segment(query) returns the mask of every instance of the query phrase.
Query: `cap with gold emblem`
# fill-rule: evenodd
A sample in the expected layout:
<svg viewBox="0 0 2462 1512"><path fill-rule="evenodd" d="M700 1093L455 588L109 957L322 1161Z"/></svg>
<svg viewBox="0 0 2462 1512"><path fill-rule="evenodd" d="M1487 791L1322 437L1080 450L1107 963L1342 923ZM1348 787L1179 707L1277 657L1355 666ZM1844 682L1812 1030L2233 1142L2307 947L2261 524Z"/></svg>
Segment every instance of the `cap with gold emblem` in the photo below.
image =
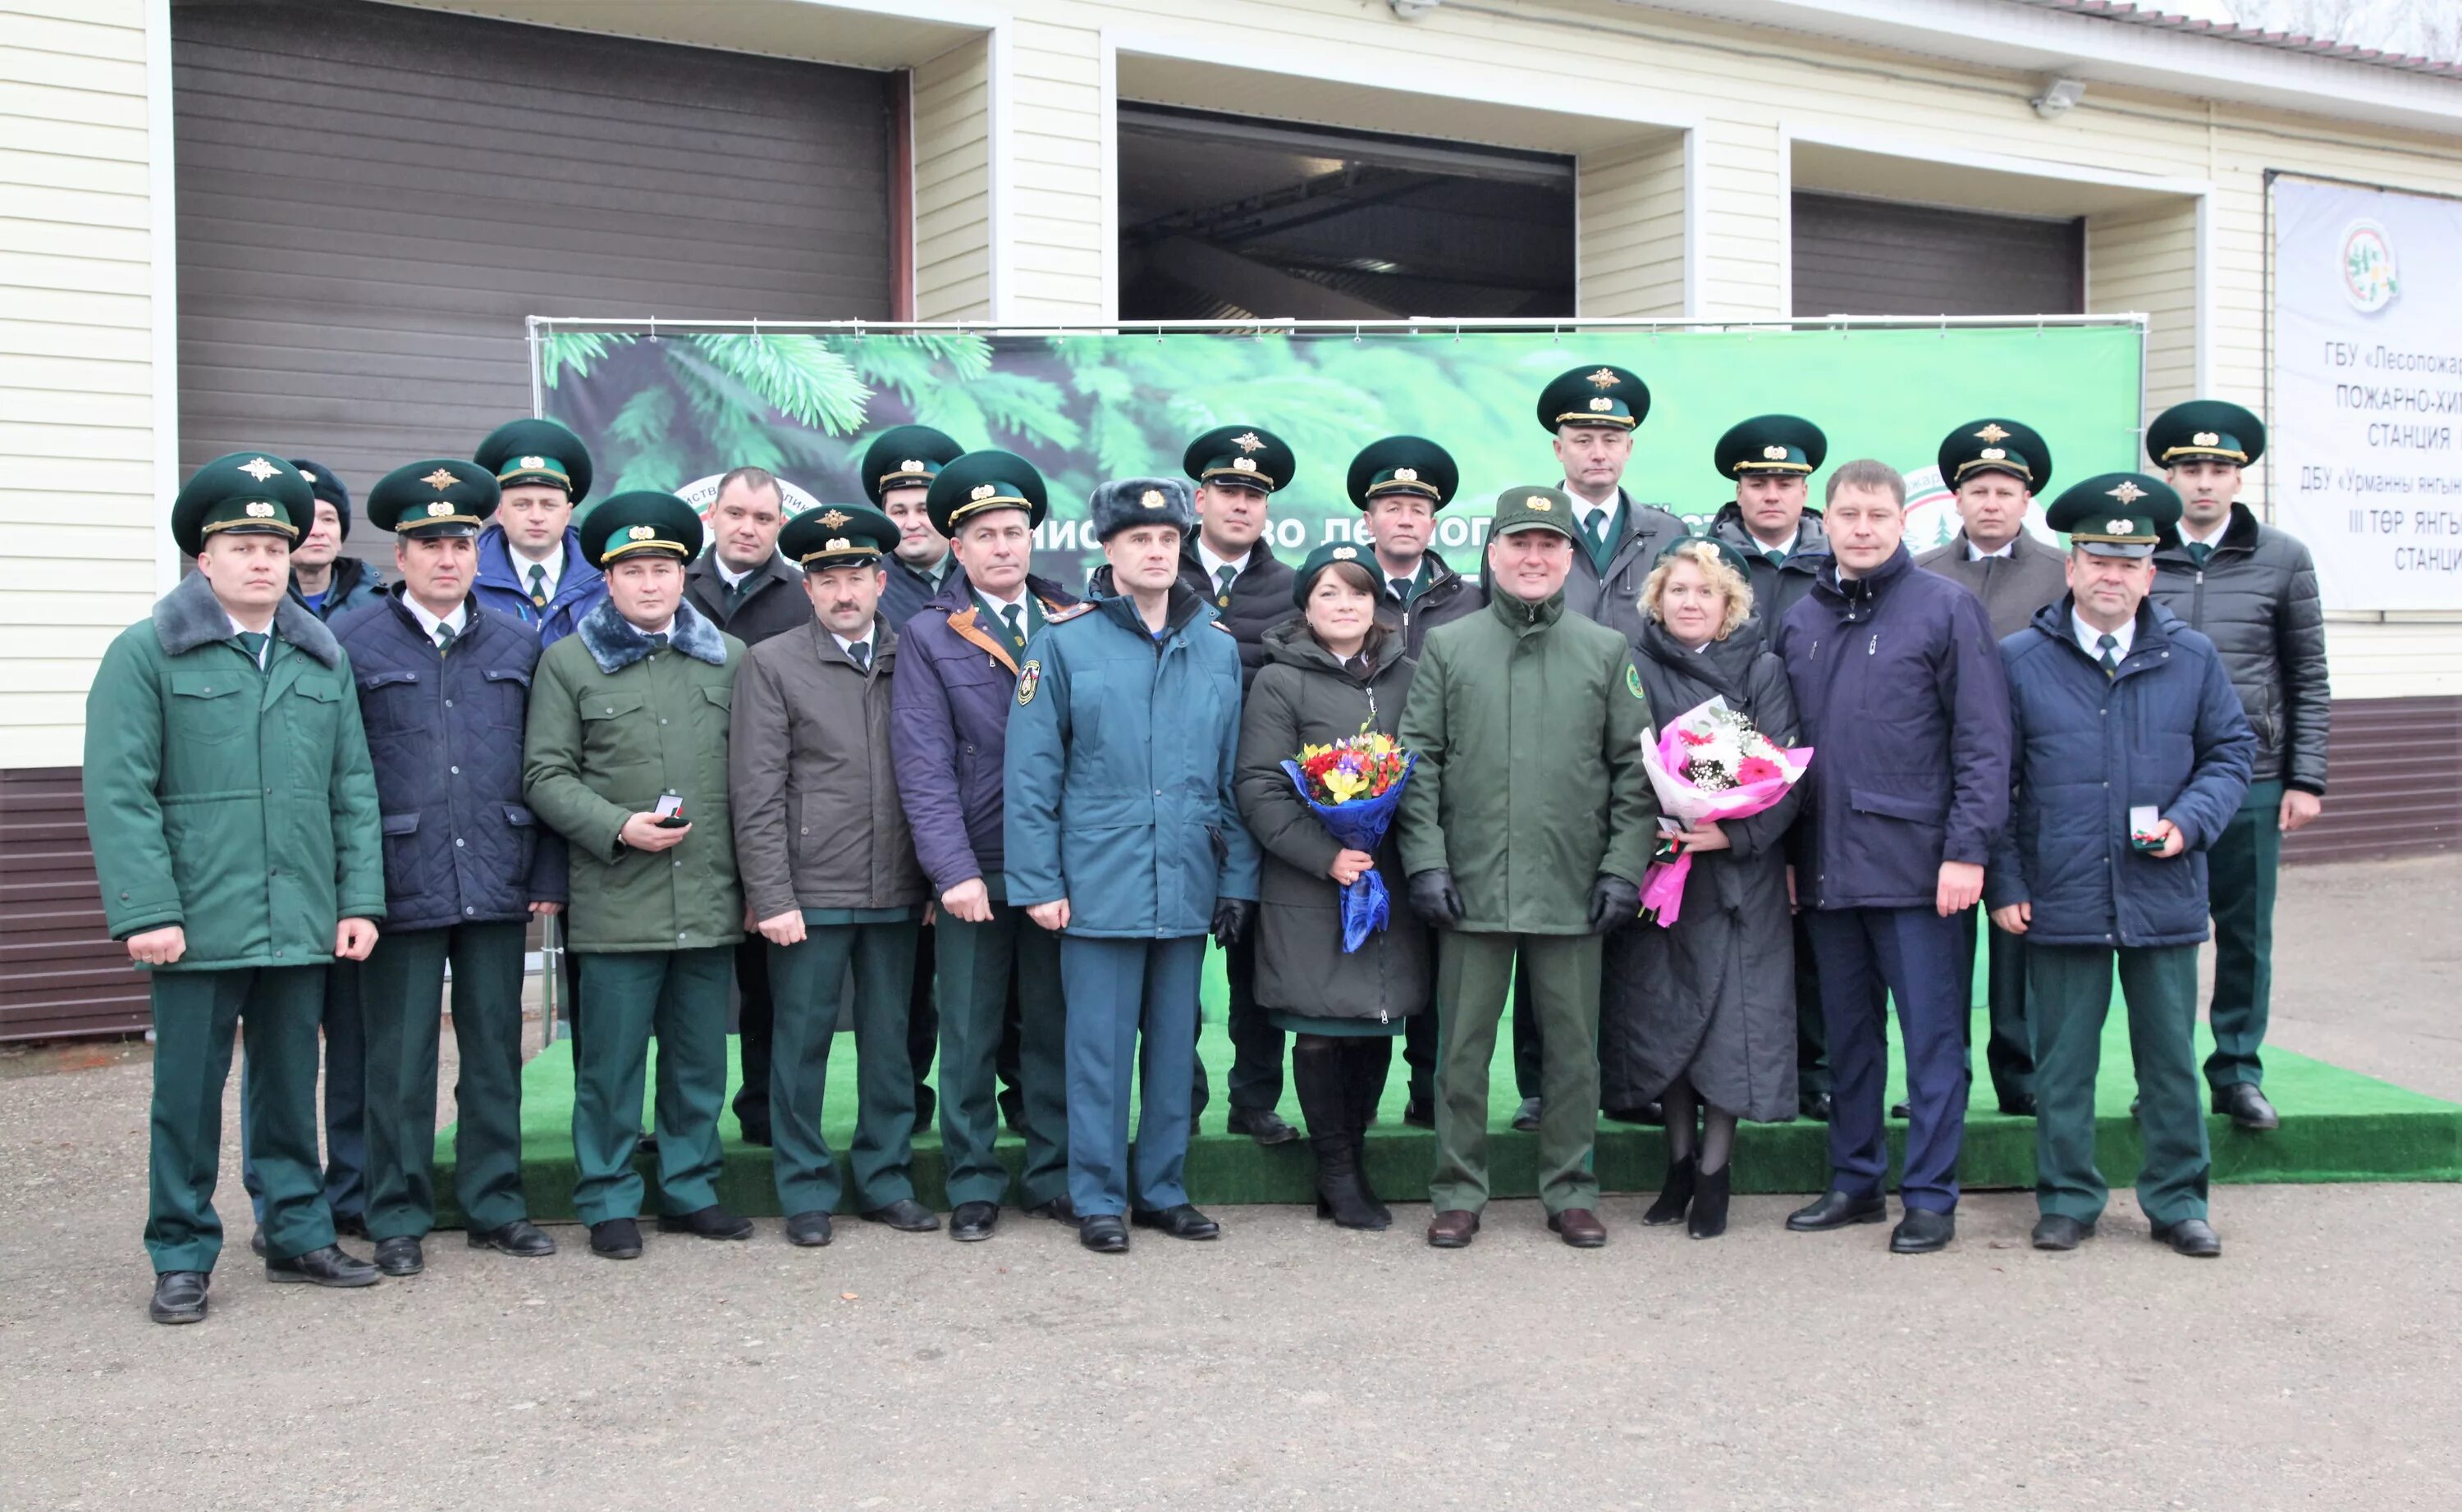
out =
<svg viewBox="0 0 2462 1512"><path fill-rule="evenodd" d="M1029 528L1041 525L1047 512L1047 486L1038 470L1024 458L1006 451L989 449L967 453L935 465L936 473L925 503L934 528L942 536L953 536L963 523L987 512L1006 509L1026 511Z"/></svg>
<svg viewBox="0 0 2462 1512"><path fill-rule="evenodd" d="M1752 574L1746 559L1737 546L1717 537L1693 536L1688 534L1670 540L1659 551L1653 564L1663 564L1681 553L1689 554L1696 559L1712 553L1749 586Z"/></svg>
<svg viewBox="0 0 2462 1512"><path fill-rule="evenodd" d="M238 452L220 457L199 467L175 497L171 522L174 538L182 551L194 557L207 540L221 534L263 534L279 536L295 544L315 514L313 489L292 464L269 452Z"/></svg>
<svg viewBox="0 0 2462 1512"><path fill-rule="evenodd" d="M1646 418L1652 399L1647 384L1629 370L1603 364L1571 369L1554 379L1541 392L1536 410L1541 427L1552 434L1564 426L1596 425L1631 431Z"/></svg>
<svg viewBox="0 0 2462 1512"><path fill-rule="evenodd" d="M2003 417L1973 420L1955 428L1941 441L1935 457L1943 484L1954 491L1970 478L1998 473L2017 479L2031 495L2044 492L2052 476L2053 460L2047 443L2030 425Z"/></svg>
<svg viewBox="0 0 2462 1512"><path fill-rule="evenodd" d="M2265 425L2255 414L2236 404L2216 400L2192 400L2175 404L2158 415L2147 429L2146 444L2149 457L2160 467L2168 468L2187 462L2209 460L2244 465L2257 461L2266 446Z"/></svg>
<svg viewBox="0 0 2462 1512"><path fill-rule="evenodd" d="M1353 566L1365 572L1371 584L1370 592L1381 598L1386 588L1386 577L1376 560L1372 549L1364 543L1328 543L1316 548L1299 565L1294 577L1293 603L1305 610L1318 574L1338 564Z"/></svg>
<svg viewBox="0 0 2462 1512"><path fill-rule="evenodd" d="M585 559L601 567L638 555L666 555L689 563L701 554L705 537L702 522L693 507L673 494L653 490L632 490L614 495L589 511L579 527L580 543Z"/></svg>
<svg viewBox="0 0 2462 1512"><path fill-rule="evenodd" d="M1551 530L1578 543L1574 505L1569 496L1553 487L1520 485L1500 493L1489 529L1492 538L1530 529Z"/></svg>
<svg viewBox="0 0 2462 1512"><path fill-rule="evenodd" d="M348 489L335 474L321 463L309 458L290 458L292 464L309 483L316 500L331 504L336 512L339 537L348 538L353 522L352 503Z"/></svg>
<svg viewBox="0 0 2462 1512"><path fill-rule="evenodd" d="M1290 448L1272 433L1250 425L1225 425L1204 433L1190 443L1183 456L1183 470L1189 478L1203 483L1245 487L1270 494L1291 483L1296 458Z"/></svg>
<svg viewBox="0 0 2462 1512"><path fill-rule="evenodd" d="M1098 485L1090 497L1090 528L1099 543L1124 530L1152 523L1177 529L1183 539L1197 528L1193 491L1184 479L1161 478L1132 478L1109 480Z"/></svg>
<svg viewBox="0 0 2462 1512"><path fill-rule="evenodd" d="M1428 500L1432 510L1440 510L1451 500L1458 484L1458 469L1452 456L1437 443L1416 436L1401 435L1382 438L1362 449L1351 461L1347 476L1348 494L1354 506L1365 511L1376 498L1415 497Z"/></svg>
<svg viewBox="0 0 2462 1512"><path fill-rule="evenodd" d="M439 539L475 536L498 506L500 489L491 472L476 463L452 459L432 459L404 465L384 476L370 491L366 505L369 522L404 539Z"/></svg>
<svg viewBox="0 0 2462 1512"><path fill-rule="evenodd" d="M787 523L779 537L779 551L809 573L833 567L879 564L883 556L895 550L902 536L899 525L880 511L855 504L827 504L802 512Z"/></svg>
<svg viewBox="0 0 2462 1512"><path fill-rule="evenodd" d="M1808 420L1790 415L1771 414L1738 422L1721 437L1716 448L1716 464L1720 475L1734 479L1757 473L1804 478L1820 467L1826 455L1826 439L1820 428Z"/></svg>
<svg viewBox="0 0 2462 1512"><path fill-rule="evenodd" d="M2163 531L2174 525L2182 513L2181 498L2166 481L2147 475L2124 472L2104 474L2069 486L2046 511L2046 525L2067 535L2071 544L2092 555L2129 558L2150 557Z"/></svg>
<svg viewBox="0 0 2462 1512"><path fill-rule="evenodd" d="M883 433L865 450L861 464L861 484L868 498L877 506L888 489L931 485L943 468L963 455L965 449L945 433L928 426L911 424L895 427Z"/></svg>
<svg viewBox="0 0 2462 1512"><path fill-rule="evenodd" d="M476 463L490 470L502 488L539 484L562 488L572 502L579 503L587 495L593 479L592 460L586 447L571 430L550 419L523 418L502 424L482 442L472 457Z"/></svg>

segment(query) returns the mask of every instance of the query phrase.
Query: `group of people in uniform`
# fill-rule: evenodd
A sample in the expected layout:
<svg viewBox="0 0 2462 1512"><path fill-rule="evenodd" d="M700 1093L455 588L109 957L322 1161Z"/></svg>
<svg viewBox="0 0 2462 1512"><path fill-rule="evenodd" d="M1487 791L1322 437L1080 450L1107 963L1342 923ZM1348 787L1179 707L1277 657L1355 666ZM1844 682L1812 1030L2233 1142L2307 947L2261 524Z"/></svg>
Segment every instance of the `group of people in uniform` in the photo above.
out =
<svg viewBox="0 0 2462 1512"><path fill-rule="evenodd" d="M1390 1226L1362 1153L1401 1040L1409 1123L1435 1131L1430 1245L1471 1245L1490 1193L1490 1064L1509 999L1519 1127L1534 1130L1546 1225L1573 1246L1607 1243L1592 1153L1599 1117L1665 1124L1668 1171L1642 1222L1723 1233L1739 1120L1827 1119L1833 1178L1790 1229L1884 1222L1887 1118L1909 1121L1893 1250L1925 1253L1953 1239L1978 952L1998 1103L2038 1121L2039 1246L2075 1248L2103 1213L2092 1089L2115 962L2134 1044L2151 1232L2185 1254L2215 1255L2194 1037L2197 949L2214 919L2219 953L2206 1096L2243 1129L2274 1127L2260 1077L2278 837L2319 813L2329 702L2313 571L2304 549L2235 500L2265 437L2257 415L2216 400L2174 405L2147 430L2152 471L2103 474L2050 496L2051 450L2017 418L1964 422L1939 447L1963 529L1937 551L1909 552L1905 479L1878 460L1832 467L1811 420L1763 415L1732 427L1710 460L1732 494L1702 534L1623 486L1650 390L1628 369L1583 364L1546 384L1536 408L1560 480L1499 495L1475 574L1429 549L1459 472L1440 443L1398 435L1362 449L1344 477L1358 530L1285 564L1265 530L1299 459L1263 426L1220 425L1190 442L1177 474L1108 480L1088 500L1103 562L1082 595L1033 570L1047 484L1026 458L900 425L863 454L867 500L788 512L780 479L750 466L724 475L706 520L673 493L629 490L591 504L588 450L553 421L512 420L462 458L412 461L368 490L365 518L394 535L393 585L299 553L348 534L349 494L317 463L239 451L196 470L172 505L174 536L198 567L108 650L89 696L85 800L111 932L151 974L157 1041L147 1242L158 1322L201 1320L223 1233L212 1203L233 1033L246 1049L243 1142L268 1279L354 1288L423 1267L443 996L460 1045L454 1183L472 1246L538 1259L558 1246L528 1215L519 1139L526 933L553 915L570 949L574 1203L597 1256L637 1257L645 1207L661 1232L740 1241L756 1227L718 1200L732 1000L742 1075L732 1108L745 1139L767 1144L788 1242L823 1246L842 1207L902 1232L940 1228L914 1183L913 1136L938 1117L952 1239L990 1239L1007 1207L1070 1225L1092 1251L1126 1251L1133 1227L1214 1239L1183 1179L1188 1140L1211 1096L1196 1047L1209 939L1229 980L1228 1130L1272 1145L1303 1137L1278 1114L1287 1064L1313 1157L1320 1214L1351 1228ZM1660 725L1717 696L1810 766L1778 807L1727 824L1662 819L1642 754ZM1415 758L1393 828L1371 852L1341 843L1301 799L1282 763L1369 729ZM830 1047L843 1018L854 1031L856 1118L843 1166L823 1127ZM1372 869L1395 901L1388 926L1344 949L1341 893ZM1649 867L1680 849L1695 858L1673 924L1638 913ZM1904 1040L1908 1100L1884 1109L1889 1003ZM1025 1146L1014 1177L996 1149L1004 1123Z"/></svg>

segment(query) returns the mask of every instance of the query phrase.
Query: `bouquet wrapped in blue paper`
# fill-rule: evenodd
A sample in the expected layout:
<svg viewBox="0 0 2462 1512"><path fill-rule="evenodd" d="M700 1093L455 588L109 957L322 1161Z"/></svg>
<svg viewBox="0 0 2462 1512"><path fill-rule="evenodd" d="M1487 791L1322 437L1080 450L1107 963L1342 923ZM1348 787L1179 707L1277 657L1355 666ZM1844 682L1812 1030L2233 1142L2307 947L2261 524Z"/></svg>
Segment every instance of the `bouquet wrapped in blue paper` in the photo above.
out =
<svg viewBox="0 0 2462 1512"><path fill-rule="evenodd" d="M1335 841L1347 848L1373 854L1390 825L1416 758L1383 733L1365 730L1358 735L1326 745L1306 745L1298 756L1281 762L1299 795ZM1391 912L1390 893L1377 870L1371 865L1342 891L1341 913L1345 952L1356 952L1371 933L1387 926Z"/></svg>

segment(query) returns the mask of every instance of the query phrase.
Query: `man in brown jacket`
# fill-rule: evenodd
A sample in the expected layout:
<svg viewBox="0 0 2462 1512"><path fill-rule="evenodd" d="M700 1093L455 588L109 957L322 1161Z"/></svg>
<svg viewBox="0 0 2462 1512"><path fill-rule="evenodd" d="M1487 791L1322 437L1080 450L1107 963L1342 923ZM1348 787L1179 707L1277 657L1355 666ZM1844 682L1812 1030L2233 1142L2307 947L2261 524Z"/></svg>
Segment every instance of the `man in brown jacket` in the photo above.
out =
<svg viewBox="0 0 2462 1512"><path fill-rule="evenodd" d="M891 680L897 637L878 609L885 558L901 537L889 517L862 506L831 505L798 516L780 535L782 552L803 568L815 623L765 642L746 656L733 700L730 789L748 919L769 944L774 1017L770 1091L774 1176L791 1244L826 1246L841 1193L836 1161L820 1129L829 1054L850 964L853 969L859 1110L851 1163L860 1215L904 1231L935 1231L939 1219L913 1197L911 1139L918 1110L906 1030L918 927L928 893L896 791L890 744Z"/></svg>
<svg viewBox="0 0 2462 1512"><path fill-rule="evenodd" d="M2010 418L1986 418L1960 425L1943 439L1936 457L1943 481L1952 488L1963 527L1949 543L1915 557L1915 565L1960 584L1981 600L1995 636L2004 638L2025 628L2037 612L2067 592L2066 557L2025 531L2024 521L2053 471L2048 446L2031 427ZM1987 993L1991 1031L1986 1054L1999 1109L2006 1114L2029 1118L2035 1113L2034 1068L2026 1010L2025 940L1988 923L1979 907L1969 911L1966 979L1971 982L1977 932L1988 932L1990 960Z"/></svg>

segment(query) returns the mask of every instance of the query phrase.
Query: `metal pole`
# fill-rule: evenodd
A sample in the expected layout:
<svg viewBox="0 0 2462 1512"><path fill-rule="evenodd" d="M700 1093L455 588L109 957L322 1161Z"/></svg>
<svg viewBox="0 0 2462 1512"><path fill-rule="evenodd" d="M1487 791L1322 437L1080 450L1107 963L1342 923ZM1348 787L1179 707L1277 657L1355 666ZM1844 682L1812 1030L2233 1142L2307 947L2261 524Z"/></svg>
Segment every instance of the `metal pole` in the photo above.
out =
<svg viewBox="0 0 2462 1512"><path fill-rule="evenodd" d="M541 920L542 997L544 1025L542 1051L553 1044L558 1037L558 998L561 977L562 946L560 915L546 915Z"/></svg>

